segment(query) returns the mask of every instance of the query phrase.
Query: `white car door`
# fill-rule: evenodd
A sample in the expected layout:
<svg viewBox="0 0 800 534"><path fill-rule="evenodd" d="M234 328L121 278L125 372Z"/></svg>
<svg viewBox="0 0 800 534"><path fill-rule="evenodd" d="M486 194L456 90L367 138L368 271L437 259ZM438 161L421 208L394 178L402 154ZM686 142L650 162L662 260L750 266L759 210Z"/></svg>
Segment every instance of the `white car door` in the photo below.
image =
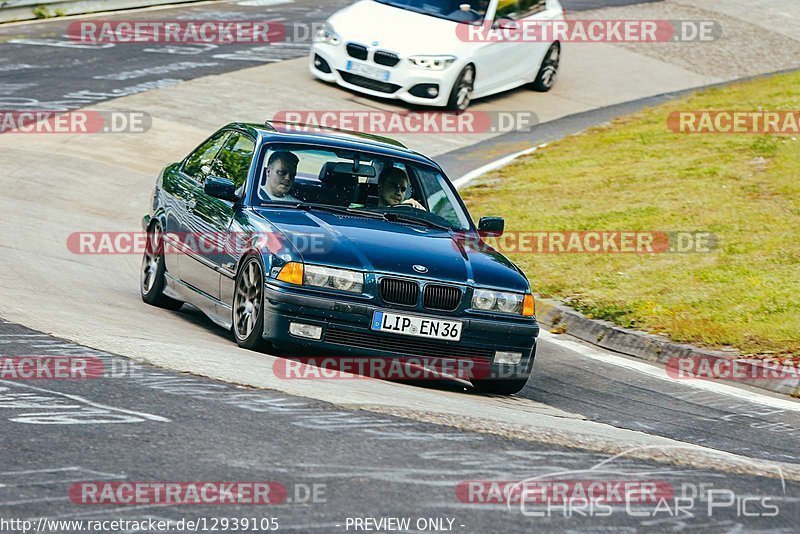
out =
<svg viewBox="0 0 800 534"><path fill-rule="evenodd" d="M509 84L517 76L518 66L514 64L519 59L513 55L519 52L519 43L507 41L474 42L473 60L477 68L477 73L473 96L478 97L496 92ZM492 27L493 31L498 29L499 23L505 26L514 24L518 13L518 5L517 0L492 0L486 14L485 24Z"/></svg>
<svg viewBox="0 0 800 534"><path fill-rule="evenodd" d="M521 83L525 83L533 80L538 72L543 58L552 43L550 40L546 42L536 42L524 43L514 49L512 53L515 65L513 77ZM520 24L551 21L563 19L563 10L555 8L548 8L548 0L518 0ZM548 29L547 35L552 35L552 29Z"/></svg>

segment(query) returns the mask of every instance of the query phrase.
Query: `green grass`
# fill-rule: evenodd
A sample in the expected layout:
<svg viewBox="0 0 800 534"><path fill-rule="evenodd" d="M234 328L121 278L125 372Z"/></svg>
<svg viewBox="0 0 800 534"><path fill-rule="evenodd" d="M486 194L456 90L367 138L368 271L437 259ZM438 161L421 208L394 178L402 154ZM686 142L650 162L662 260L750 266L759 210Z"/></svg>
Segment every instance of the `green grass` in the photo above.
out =
<svg viewBox="0 0 800 534"><path fill-rule="evenodd" d="M708 346L733 346L750 355L800 355L800 141L796 137L746 134L675 134L667 129L667 117L671 111L702 110L800 110L800 72L720 88L707 90L556 142L485 177L462 193L473 215L504 215L507 231L549 230L713 231L719 246L711 253L675 254L509 254L527 273L535 294L563 300L590 316L610 320L618 324L667 335L674 340Z"/></svg>

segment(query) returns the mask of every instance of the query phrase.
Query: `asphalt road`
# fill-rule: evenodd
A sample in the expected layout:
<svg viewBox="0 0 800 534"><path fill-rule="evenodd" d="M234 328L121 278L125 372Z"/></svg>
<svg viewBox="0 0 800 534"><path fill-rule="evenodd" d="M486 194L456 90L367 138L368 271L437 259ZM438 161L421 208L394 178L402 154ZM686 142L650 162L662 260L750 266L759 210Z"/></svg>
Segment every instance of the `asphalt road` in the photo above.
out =
<svg viewBox="0 0 800 534"><path fill-rule="evenodd" d="M52 20L31 24L0 26L0 109L68 110L84 107L115 98L173 85L182 81L305 56L310 48L309 33L312 24L324 22L330 14L353 2L349 0L295 0L294 2L260 6L235 1L196 5L190 4L168 9L117 13L96 17L100 21L125 20L218 20L225 21L248 20L268 20L282 23L288 28L286 41L269 44L186 45L176 46L165 44L83 44L69 37L69 27L74 20ZM564 5L571 11L637 3L632 0L565 0Z"/></svg>
<svg viewBox="0 0 800 534"><path fill-rule="evenodd" d="M196 521L230 518L276 519L281 532L355 532L356 519L408 518L412 523L398 532L521 532L535 530L585 532L612 531L691 531L714 532L757 531L792 532L800 518L796 483L776 477L758 477L692 469L510 439L332 406L267 390L253 390L146 366L132 366L129 360L69 343L4 321L0 325L0 342L4 356L67 355L99 358L116 376L86 380L0 380L0 430L5 453L0 475L0 520L26 520L52 527L57 520ZM660 497L647 504L610 503L590 513L576 503L572 508L556 505L479 503L456 488L467 481L518 481L531 479L576 485L602 481L657 484ZM154 503L142 497L129 504L85 504L73 489L76 484L203 482L274 482L287 491L284 502L276 490L271 505ZM574 388L579 376L567 386L554 382L544 365L528 393L558 398L553 389ZM74 525L49 532L77 532ZM565 367L580 369L580 363L566 361ZM609 396L620 394L612 387Z"/></svg>
<svg viewBox="0 0 800 534"><path fill-rule="evenodd" d="M727 454L793 466L800 464L797 447L800 425L797 404L747 389L732 391L663 379L656 367L581 345L568 337L543 334L532 380L516 399L492 399L455 380L407 385L391 394L454 405L519 409L519 415L544 413L554 425L538 441L460 429L457 425L440 426L341 406L377 403L386 399L388 388L347 384L347 402L323 402L273 390L245 388L148 366L121 377L82 381L1 381L0 390L0 444L6 453L0 472L0 518L106 518L277 517L282 530L301 532L345 531L348 519L369 517L452 518L452 530L466 532L526 531L679 530L714 532L745 530L795 531L798 520L797 483L779 478L735 474L709 461L702 470L626 457L615 459L575 440L571 449L548 437L558 421L592 423L707 447L723 460ZM0 27L0 109L72 109L198 77L306 55L304 47L240 45L202 49L128 45L104 49L78 49L66 36L66 21ZM31 267L32 278L44 262L68 275L78 296L87 276L96 284L97 299L113 317L109 296L131 317L115 322L122 344L134 339L152 359L159 348L184 351L185 367L206 374L227 374L233 383L258 383L259 363L269 357L238 350L228 336L191 308L174 315L138 303L135 278L118 266L70 256L65 262L55 248ZM638 516L617 505L610 514L555 510L534 517L542 508L460 502L455 487L464 480L521 480L530 476L556 480L658 480L676 490L673 496L689 498L688 514L666 507L653 516L654 506L637 508ZM72 483L86 481L276 481L286 486L294 501L314 484L324 484L324 499L267 507L227 506L94 506L72 504L66 492ZM138 13L134 18L285 18L287 22L319 21L344 2L299 2L269 7L250 7L231 2ZM9 323L0 323L0 355L51 354L92 354L125 369L131 362ZM497 147L548 140L646 104L641 102L603 109L543 125L529 137L519 134L498 138ZM470 148L439 158L455 176L498 149ZM35 306L28 313L83 314L89 324L99 317L97 303L89 298L82 309ZM2 241L10 256L2 263L22 281L28 276L11 243ZM704 495L713 486L716 500L731 498L732 505L709 508L707 500L691 499L693 489ZM565 3L569 9L620 4L612 1ZM134 333L128 325L143 317L152 322ZM197 362L206 349L225 361ZM341 391L319 386L330 399ZM14 532L0 522L0 532Z"/></svg>

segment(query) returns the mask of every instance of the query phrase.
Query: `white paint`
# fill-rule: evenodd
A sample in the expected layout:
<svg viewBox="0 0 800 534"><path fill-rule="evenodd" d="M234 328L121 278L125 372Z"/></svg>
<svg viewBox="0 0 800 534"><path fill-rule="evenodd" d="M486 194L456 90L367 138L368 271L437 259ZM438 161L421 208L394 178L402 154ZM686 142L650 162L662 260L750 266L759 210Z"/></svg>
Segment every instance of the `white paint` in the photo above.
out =
<svg viewBox="0 0 800 534"><path fill-rule="evenodd" d="M509 164L516 159L522 156L530 154L548 145L546 143L534 147L517 152L480 167L451 182L457 190L467 186L471 182L482 175L489 172L503 167Z"/></svg>
<svg viewBox="0 0 800 534"><path fill-rule="evenodd" d="M0 65L0 72L8 72L21 70L40 69L47 68L49 67L26 64L10 64L8 65Z"/></svg>
<svg viewBox="0 0 800 534"><path fill-rule="evenodd" d="M92 78L103 80L127 80L140 78L148 76L199 68L218 66L219 62L179 62L166 65L139 69L95 76Z"/></svg>
<svg viewBox="0 0 800 534"><path fill-rule="evenodd" d="M9 44L14 44L34 46L43 46L80 49L105 49L117 46L113 43L95 44L82 44L70 41L63 41L55 39L13 39L8 41Z"/></svg>
<svg viewBox="0 0 800 534"><path fill-rule="evenodd" d="M56 468L30 470L14 471L0 472L0 476L17 475L35 474L44 473L51 473L71 471L77 471L81 469L79 466L70 466L72 467Z"/></svg>
<svg viewBox="0 0 800 534"><path fill-rule="evenodd" d="M564 338L546 331L541 330L540 337L554 344L592 359L645 374L651 377L675 384L728 396L754 403L785 410L800 412L800 403L787 399L778 398L716 382L701 380L678 380L669 376L664 368L658 367L643 361L632 360L602 352L590 347Z"/></svg>
<svg viewBox="0 0 800 534"><path fill-rule="evenodd" d="M146 413L114 407L94 402L79 396L59 392L33 386L26 384L22 384L11 381L4 380L0 380L0 382L15 387L25 388L40 392L63 397L98 409L137 416L148 420L160 422L172 422L164 417Z"/></svg>
<svg viewBox="0 0 800 534"><path fill-rule="evenodd" d="M13 506L27 504L41 503L45 502L68 501L70 497L50 497L48 498L42 498L28 499L13 501L0 502L0 506Z"/></svg>
<svg viewBox="0 0 800 534"><path fill-rule="evenodd" d="M273 6L278 5L289 4L293 3L293 0L243 0L237 2L237 5L244 6L252 7Z"/></svg>
<svg viewBox="0 0 800 534"><path fill-rule="evenodd" d="M195 55L218 48L218 45L209 43L201 43L203 44L192 45L172 46L152 47L143 49L144 52L153 53L162 53L178 55Z"/></svg>
<svg viewBox="0 0 800 534"><path fill-rule="evenodd" d="M3 23L3 27L7 27L37 24L58 23L62 21L85 19L86 18L96 18L105 15L118 15L122 13L130 13L176 9L184 4L167 4L165 5L119 10L95 11L91 12L44 19L27 20L21 21ZM209 4L216 4L220 0L208 0L197 2L190 0L186 2L191 2L192 6L201 6Z"/></svg>
<svg viewBox="0 0 800 534"><path fill-rule="evenodd" d="M231 53L221 54L216 54L212 57L215 59L220 59L240 61L263 62L279 62L283 60L275 57L274 56L275 50L268 46L262 46L244 50L242 50Z"/></svg>

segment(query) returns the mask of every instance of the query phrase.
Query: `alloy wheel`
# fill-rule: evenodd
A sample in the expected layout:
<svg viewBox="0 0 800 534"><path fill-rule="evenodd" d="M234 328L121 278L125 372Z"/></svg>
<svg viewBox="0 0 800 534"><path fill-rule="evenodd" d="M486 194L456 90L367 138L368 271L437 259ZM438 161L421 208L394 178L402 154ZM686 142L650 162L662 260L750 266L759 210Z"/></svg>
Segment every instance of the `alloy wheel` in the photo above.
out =
<svg viewBox="0 0 800 534"><path fill-rule="evenodd" d="M234 303L234 328L238 338L244 340L250 337L257 323L261 309L262 299L263 279L260 266L256 260L251 260L246 264L237 281Z"/></svg>

